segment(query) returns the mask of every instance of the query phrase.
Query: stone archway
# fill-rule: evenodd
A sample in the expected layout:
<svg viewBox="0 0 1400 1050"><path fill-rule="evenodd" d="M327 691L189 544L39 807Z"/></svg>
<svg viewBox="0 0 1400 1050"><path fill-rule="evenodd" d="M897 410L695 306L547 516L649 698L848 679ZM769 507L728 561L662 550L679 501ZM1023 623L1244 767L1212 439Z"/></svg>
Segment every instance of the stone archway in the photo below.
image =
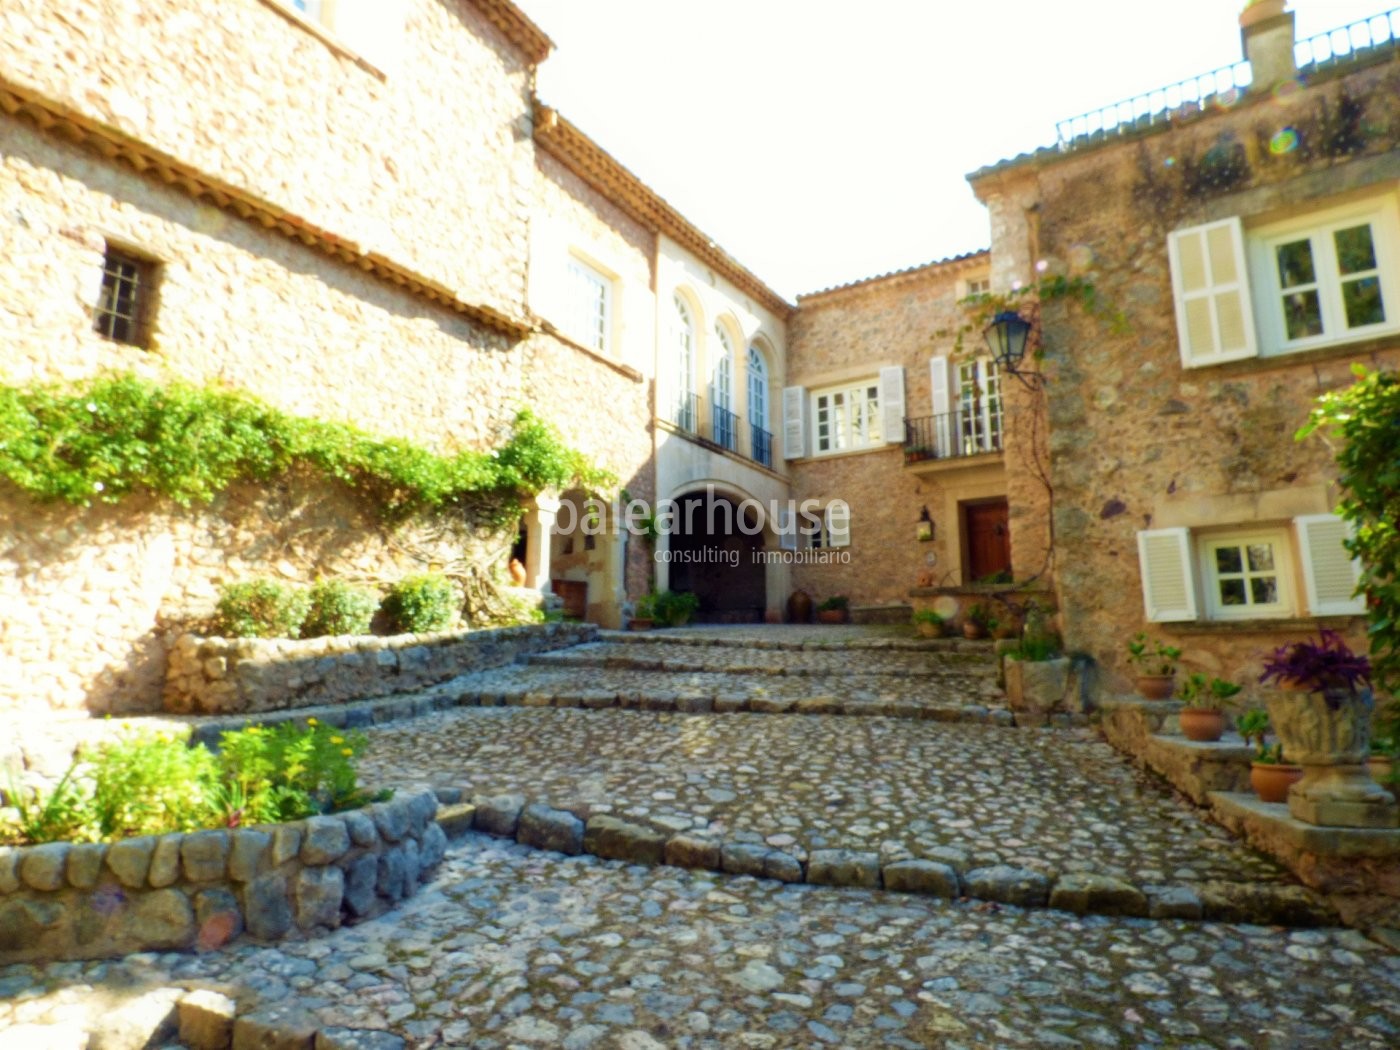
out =
<svg viewBox="0 0 1400 1050"><path fill-rule="evenodd" d="M754 507L741 507L741 500L710 489L685 493L677 498L676 523L669 537L668 553L669 588L674 591L691 591L701 600L697 621L713 623L738 623L763 622L767 598L766 570L762 553L765 547L762 516Z"/></svg>

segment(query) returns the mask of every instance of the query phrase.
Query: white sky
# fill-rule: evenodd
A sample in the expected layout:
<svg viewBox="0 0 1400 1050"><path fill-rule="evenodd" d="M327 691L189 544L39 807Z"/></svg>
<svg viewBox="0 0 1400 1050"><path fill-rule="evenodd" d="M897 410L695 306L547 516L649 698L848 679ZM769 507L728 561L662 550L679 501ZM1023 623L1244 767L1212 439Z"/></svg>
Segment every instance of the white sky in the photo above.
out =
<svg viewBox="0 0 1400 1050"><path fill-rule="evenodd" d="M786 297L987 246L986 212L974 199L964 177L971 170L1054 141L1055 122L1240 60L1238 16L1243 0L651 0L516 0L558 45L539 73L539 94L761 278ZM1292 0L1301 38L1384 12L1400 0Z"/></svg>

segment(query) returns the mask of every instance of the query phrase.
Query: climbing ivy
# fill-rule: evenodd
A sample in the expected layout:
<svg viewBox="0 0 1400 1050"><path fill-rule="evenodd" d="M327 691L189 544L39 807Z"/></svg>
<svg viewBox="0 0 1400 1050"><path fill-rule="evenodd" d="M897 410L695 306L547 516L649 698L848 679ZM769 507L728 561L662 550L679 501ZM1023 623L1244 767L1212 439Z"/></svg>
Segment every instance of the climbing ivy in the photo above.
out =
<svg viewBox="0 0 1400 1050"><path fill-rule="evenodd" d="M354 488L388 521L445 511L468 504L498 522L517 515L520 496L578 485L595 489L612 483L609 475L592 467L582 454L564 445L556 432L528 410L518 413L505 444L491 451L464 450L445 456L402 439L377 436L348 424L293 416L238 390L197 386L178 380L159 383L128 373L102 375L73 385L0 386L0 476L35 498L88 505L94 500L113 504L134 491L147 490L183 506L208 502L236 481L267 481L299 465Z"/></svg>
<svg viewBox="0 0 1400 1050"><path fill-rule="evenodd" d="M1358 379L1346 389L1327 393L1319 398L1307 424L1297 432L1299 441L1322 429L1343 441L1336 455L1344 497L1338 508L1341 515L1354 524L1355 536L1345 542L1348 550L1361 561L1363 571L1360 588L1367 600L1372 668L1378 682L1390 691L1400 687L1400 455L1400 376L1393 372L1372 372L1358 364L1351 368Z"/></svg>
<svg viewBox="0 0 1400 1050"><path fill-rule="evenodd" d="M1042 303L1064 301L1076 303L1086 314L1103 322L1115 336L1128 333L1129 323L1125 313L1101 294L1092 280L1084 276L1053 275L1042 277L1033 283L1020 286L1007 293L983 293L969 296L960 301L966 319L956 332L954 353L962 353L966 336L973 335L979 337L1000 312L1017 312L1032 325L1028 351L1038 360L1044 351L1040 338L1039 314Z"/></svg>

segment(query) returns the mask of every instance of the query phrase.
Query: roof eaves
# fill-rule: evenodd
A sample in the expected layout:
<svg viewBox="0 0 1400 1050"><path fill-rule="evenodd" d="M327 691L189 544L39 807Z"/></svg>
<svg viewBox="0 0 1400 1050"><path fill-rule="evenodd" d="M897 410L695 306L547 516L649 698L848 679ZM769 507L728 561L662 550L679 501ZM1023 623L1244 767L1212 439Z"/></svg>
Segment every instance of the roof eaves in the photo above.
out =
<svg viewBox="0 0 1400 1050"><path fill-rule="evenodd" d="M532 65L540 65L554 49L554 43L522 10L509 0L469 0L473 5L512 43L522 52Z"/></svg>
<svg viewBox="0 0 1400 1050"><path fill-rule="evenodd" d="M990 259L990 249L982 249L912 266L801 294L797 297L799 305L818 299L865 290L879 284L903 282L929 276L966 269Z"/></svg>

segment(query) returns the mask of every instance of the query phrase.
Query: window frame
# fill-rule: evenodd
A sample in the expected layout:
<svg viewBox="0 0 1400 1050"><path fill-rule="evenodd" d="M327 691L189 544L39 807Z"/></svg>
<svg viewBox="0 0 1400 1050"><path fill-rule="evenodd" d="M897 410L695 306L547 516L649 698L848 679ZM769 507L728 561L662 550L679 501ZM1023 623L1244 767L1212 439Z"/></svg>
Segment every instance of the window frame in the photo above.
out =
<svg viewBox="0 0 1400 1050"><path fill-rule="evenodd" d="M1393 195L1320 210L1245 230L1249 276L1259 334L1259 357L1274 357L1344 344L1400 332L1400 218ZM1354 328L1347 327L1342 287L1349 275L1340 274L1334 236L1339 231L1366 224L1371 228L1377 275L1386 321ZM1316 286L1323 329L1320 334L1288 339L1287 320L1282 305L1285 295L1278 268L1276 248L1303 240L1310 242L1315 281L1309 287Z"/></svg>
<svg viewBox="0 0 1400 1050"><path fill-rule="evenodd" d="M1293 572L1297 540L1286 528L1259 528L1203 531L1196 535L1194 548L1196 568L1202 584L1203 608L1207 619L1214 621L1284 619L1297 615L1299 606ZM1249 601L1242 605L1227 605L1222 601L1221 580L1215 557L1215 550L1232 547L1243 550L1252 544L1266 543L1273 547L1273 573L1250 572L1246 563L1239 574L1229 573L1227 577L1247 580L1272 574L1276 581L1278 601L1262 606Z"/></svg>
<svg viewBox="0 0 1400 1050"><path fill-rule="evenodd" d="M104 247L97 300L92 307L92 329L102 338L111 342L144 350L150 348L161 265L158 260L118 243L107 241ZM123 313L117 309L119 302L116 281L132 280L131 305L129 312ZM135 271L130 279L114 272L114 265L129 267ZM125 337L116 334L116 321L124 322L130 327Z"/></svg>
<svg viewBox="0 0 1400 1050"><path fill-rule="evenodd" d="M855 380L814 389L808 392L813 446L811 456L824 456L883 448L885 444L881 422L880 382L877 374L867 379ZM830 402L826 410L821 407L821 399L830 399L838 395L844 397L844 418L839 425L847 443L840 447L822 447L823 440L827 441L829 446L835 434L831 417L835 409L834 403ZM854 416L850 409L852 395L858 395L862 408L862 425L858 431L854 424ZM821 433L824 410L828 413L828 433L824 440Z"/></svg>
<svg viewBox="0 0 1400 1050"><path fill-rule="evenodd" d="M962 449L961 455L972 455L1000 451L1003 447L1005 428L1005 403L1003 379L996 361L988 356L955 361L953 365L957 384L956 401L957 443ZM964 369L972 369L972 383L965 382Z"/></svg>
<svg viewBox="0 0 1400 1050"><path fill-rule="evenodd" d="M564 310L566 333L575 342L602 355L610 356L614 343L613 325L615 309L614 302L616 295L616 277L574 251L570 251L565 262L565 280L566 288ZM592 316L598 312L592 302L586 303L578 293L583 286L582 281L587 281L601 292L601 316ZM590 314L588 328L596 327L598 331L585 333L581 328L585 311Z"/></svg>

